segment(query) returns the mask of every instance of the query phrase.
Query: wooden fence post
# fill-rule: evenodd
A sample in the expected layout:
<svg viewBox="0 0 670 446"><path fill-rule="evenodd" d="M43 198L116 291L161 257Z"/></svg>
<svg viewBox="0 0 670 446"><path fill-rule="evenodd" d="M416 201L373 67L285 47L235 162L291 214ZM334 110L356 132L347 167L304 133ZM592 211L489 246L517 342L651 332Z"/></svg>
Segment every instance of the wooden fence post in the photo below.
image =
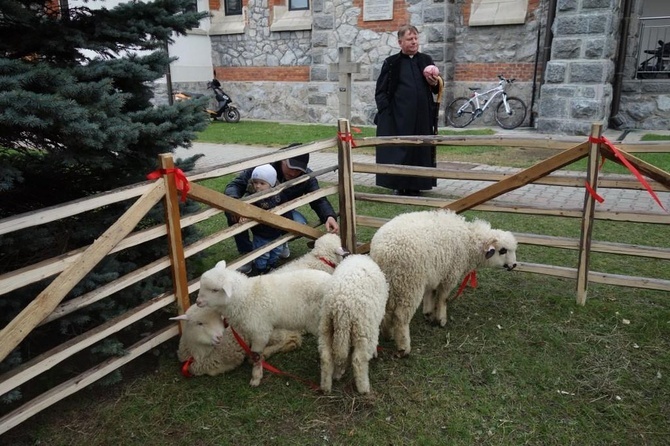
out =
<svg viewBox="0 0 670 446"><path fill-rule="evenodd" d="M179 311L179 314L183 314L190 306L184 251L182 241L179 206L179 199L174 176L174 162L171 154L160 154L159 159L160 168L169 173L162 174L166 188L166 193L164 202L165 206L165 216L167 228L167 235L174 291Z"/></svg>
<svg viewBox="0 0 670 446"><path fill-rule="evenodd" d="M579 248L579 259L577 271L576 300L577 304L581 305L585 305L587 294L590 252L591 247L593 223L594 223L595 195L597 190L600 144L598 141L601 137L602 133L602 124L593 124L591 128L590 140L591 144L588 160L588 166L586 182L593 192L593 194L587 189L585 193Z"/></svg>
<svg viewBox="0 0 670 446"><path fill-rule="evenodd" d="M354 193L353 172L353 168L351 152L352 146L352 140L350 122L346 119L338 119L338 130L339 134L338 143L338 178L339 200L340 228L340 237L345 248L352 253L356 253L356 219Z"/></svg>

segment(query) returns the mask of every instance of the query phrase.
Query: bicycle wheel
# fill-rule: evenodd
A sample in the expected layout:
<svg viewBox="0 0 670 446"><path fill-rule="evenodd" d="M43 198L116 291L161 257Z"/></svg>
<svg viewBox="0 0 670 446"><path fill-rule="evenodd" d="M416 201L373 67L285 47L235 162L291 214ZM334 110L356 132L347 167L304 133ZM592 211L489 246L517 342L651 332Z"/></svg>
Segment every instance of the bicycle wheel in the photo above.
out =
<svg viewBox="0 0 670 446"><path fill-rule="evenodd" d="M464 97L460 97L453 100L447 107L445 111L446 119L448 123L457 128L465 127L473 121L475 116L475 109L473 103L468 101L470 100Z"/></svg>
<svg viewBox="0 0 670 446"><path fill-rule="evenodd" d="M500 127L504 129L513 129L519 126L524 122L527 112L527 108L525 104L521 99L514 97L507 97L507 103L509 107L509 113L506 112L504 101L501 101L496 110L495 118Z"/></svg>

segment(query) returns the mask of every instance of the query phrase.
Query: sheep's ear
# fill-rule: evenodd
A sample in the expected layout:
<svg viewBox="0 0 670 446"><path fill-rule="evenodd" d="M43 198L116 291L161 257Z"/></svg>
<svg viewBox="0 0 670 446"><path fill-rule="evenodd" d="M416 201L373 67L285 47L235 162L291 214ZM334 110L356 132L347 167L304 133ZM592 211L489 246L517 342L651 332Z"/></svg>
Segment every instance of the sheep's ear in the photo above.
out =
<svg viewBox="0 0 670 446"><path fill-rule="evenodd" d="M351 254L350 252L342 247L338 247L335 251L336 254L341 256L344 257L345 257Z"/></svg>
<svg viewBox="0 0 670 446"><path fill-rule="evenodd" d="M181 315L177 315L179 316L169 318L169 320L189 320L189 318L187 314L183 314Z"/></svg>
<svg viewBox="0 0 670 446"><path fill-rule="evenodd" d="M226 262L225 260L221 260L223 261L219 261L215 266L215 269L225 269L226 267Z"/></svg>
<svg viewBox="0 0 670 446"><path fill-rule="evenodd" d="M228 297L232 297L233 288L231 282L226 282L228 283L223 284L222 288L225 293Z"/></svg>
<svg viewBox="0 0 670 446"><path fill-rule="evenodd" d="M486 251L485 253L485 257L486 259L490 259L495 253L496 251L494 246L492 245L490 245Z"/></svg>

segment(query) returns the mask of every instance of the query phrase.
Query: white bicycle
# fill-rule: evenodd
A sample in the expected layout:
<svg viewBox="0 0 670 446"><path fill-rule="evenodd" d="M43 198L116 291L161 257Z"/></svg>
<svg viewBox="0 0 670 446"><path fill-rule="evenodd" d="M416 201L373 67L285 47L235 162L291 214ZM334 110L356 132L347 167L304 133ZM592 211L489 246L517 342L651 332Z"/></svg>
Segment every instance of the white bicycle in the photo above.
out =
<svg viewBox="0 0 670 446"><path fill-rule="evenodd" d="M445 113L447 122L454 127L461 128L468 125L481 116L486 109L490 106L499 95L502 95L502 99L497 105L495 112L495 119L499 126L505 129L513 129L521 125L524 121L526 116L527 110L526 104L520 99L516 97L508 97L505 89L507 85L513 83L516 79L506 79L501 75L497 75L500 80L497 86L482 93L478 92L479 88L469 88L473 93L471 98L460 97L453 100L446 108Z"/></svg>

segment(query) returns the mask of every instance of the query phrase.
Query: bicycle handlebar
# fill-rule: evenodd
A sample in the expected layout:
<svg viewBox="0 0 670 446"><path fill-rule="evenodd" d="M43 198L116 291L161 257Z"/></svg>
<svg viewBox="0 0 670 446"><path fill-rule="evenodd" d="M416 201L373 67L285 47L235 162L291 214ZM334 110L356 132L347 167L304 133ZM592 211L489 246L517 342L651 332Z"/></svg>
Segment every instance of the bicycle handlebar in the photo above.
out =
<svg viewBox="0 0 670 446"><path fill-rule="evenodd" d="M511 84L511 83L515 82L516 79L515 78L509 79L503 78L505 77L501 74L499 74L498 77L501 81L504 81Z"/></svg>

